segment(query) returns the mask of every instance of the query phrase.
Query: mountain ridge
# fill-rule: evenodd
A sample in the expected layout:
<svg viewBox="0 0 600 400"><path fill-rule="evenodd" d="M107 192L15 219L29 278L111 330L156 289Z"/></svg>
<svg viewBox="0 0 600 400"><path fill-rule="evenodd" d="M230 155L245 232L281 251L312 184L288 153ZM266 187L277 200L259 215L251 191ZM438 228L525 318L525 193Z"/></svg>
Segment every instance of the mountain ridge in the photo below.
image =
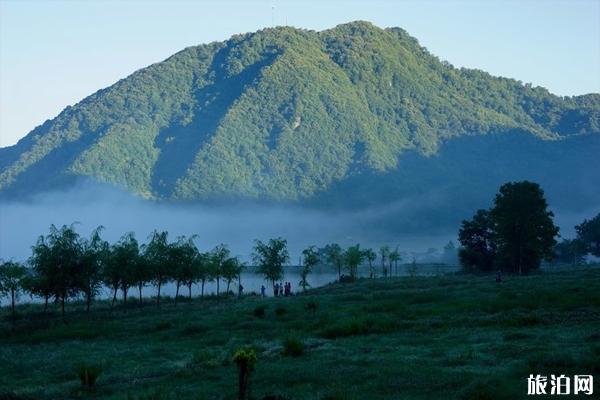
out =
<svg viewBox="0 0 600 400"><path fill-rule="evenodd" d="M17 197L70 184L81 176L122 187L145 198L192 201L234 197L301 202L327 192L332 186L358 174L393 172L403 167L401 155L412 151L426 157L438 154L442 144L461 136L522 132L542 140L569 141L571 136L600 134L600 94L565 97L554 96L543 88L527 86L513 79L495 77L478 70L454 67L431 54L401 28L379 28L367 22L357 21L319 32L286 27L268 28L261 31L233 36L230 40L189 47L164 60L137 71L109 87L100 90L31 131L14 146L0 149L0 195Z"/></svg>

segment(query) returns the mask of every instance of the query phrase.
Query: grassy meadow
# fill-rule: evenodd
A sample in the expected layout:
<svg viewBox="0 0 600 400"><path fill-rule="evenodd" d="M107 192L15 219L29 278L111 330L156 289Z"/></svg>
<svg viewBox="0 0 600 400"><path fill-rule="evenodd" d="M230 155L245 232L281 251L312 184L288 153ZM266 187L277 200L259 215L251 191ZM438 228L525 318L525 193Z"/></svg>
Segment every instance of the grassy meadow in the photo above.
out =
<svg viewBox="0 0 600 400"><path fill-rule="evenodd" d="M140 308L133 298L127 306L120 305L111 310L108 302L97 303L87 315L82 304L70 304L65 325L56 306L45 316L40 305L22 305L18 307L19 319L13 329L5 302L0 313L0 399L235 399L237 395L237 370L231 356L238 347L253 346L259 356L251 381L252 399L526 399L528 374L600 374L600 267L548 270L524 277L508 276L498 285L492 276L450 275L369 280L365 278L354 283L333 284L287 298L231 297L182 300L176 305L169 299L158 308L149 301ZM102 372L93 388L84 390L75 371L82 362L101 366Z"/></svg>

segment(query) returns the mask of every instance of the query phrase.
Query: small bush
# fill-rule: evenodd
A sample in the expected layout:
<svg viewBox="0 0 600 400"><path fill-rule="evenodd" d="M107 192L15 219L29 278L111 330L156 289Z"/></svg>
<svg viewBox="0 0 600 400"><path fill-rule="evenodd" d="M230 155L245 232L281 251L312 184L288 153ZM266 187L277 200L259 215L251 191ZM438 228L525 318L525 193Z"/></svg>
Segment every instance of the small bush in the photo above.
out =
<svg viewBox="0 0 600 400"><path fill-rule="evenodd" d="M312 301L311 301L307 303L306 303L304 307L307 311L315 312L318 308L318 304L316 302Z"/></svg>
<svg viewBox="0 0 600 400"><path fill-rule="evenodd" d="M207 331L207 327L203 325L195 324L188 324L182 331L182 333L186 335L195 335L203 333Z"/></svg>
<svg viewBox="0 0 600 400"><path fill-rule="evenodd" d="M285 356L297 357L301 356L304 352L304 344L301 340L294 336L288 336L282 341L283 347L282 354Z"/></svg>
<svg viewBox="0 0 600 400"><path fill-rule="evenodd" d="M154 330L155 331L162 331L170 329L174 326L173 325L171 322L163 322L155 325Z"/></svg>
<svg viewBox="0 0 600 400"><path fill-rule="evenodd" d="M95 384L102 371L102 367L96 364L83 363L76 366L76 373L81 382L82 386L89 388L93 387Z"/></svg>
<svg viewBox="0 0 600 400"><path fill-rule="evenodd" d="M332 325L323 329L320 336L330 339L334 339L340 337L344 337L358 335L363 335L368 333L369 329L369 323L365 319L353 318L343 319Z"/></svg>
<svg viewBox="0 0 600 400"><path fill-rule="evenodd" d="M260 305L256 307L255 308L253 311L254 316L261 319L265 317L266 313L267 306L265 305Z"/></svg>
<svg viewBox="0 0 600 400"><path fill-rule="evenodd" d="M286 314L287 312L286 308L282 306L278 306L275 310L275 314L278 316L282 316Z"/></svg>

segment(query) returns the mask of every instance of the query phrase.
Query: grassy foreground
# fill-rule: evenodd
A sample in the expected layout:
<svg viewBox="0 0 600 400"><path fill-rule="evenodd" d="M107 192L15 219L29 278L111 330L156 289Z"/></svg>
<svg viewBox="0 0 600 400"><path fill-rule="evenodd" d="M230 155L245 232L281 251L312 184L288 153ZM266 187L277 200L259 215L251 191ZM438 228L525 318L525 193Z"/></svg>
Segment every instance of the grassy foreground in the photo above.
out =
<svg viewBox="0 0 600 400"><path fill-rule="evenodd" d="M600 268L552 271L525 277L506 277L502 284L495 284L493 277L454 275L426 278L402 278L359 281L351 284L335 284L289 298L197 299L176 305L166 301L159 309L149 304L141 308L133 304L110 311L107 304L100 304L87 316L80 305L71 307L68 324L62 324L57 312L44 318L38 305L20 306L21 318L13 331L6 307L0 313L0 399L56 399L71 398L128 399L236 399L237 371L231 360L232 352L243 345L255 346L259 359L251 383L252 399L505 399L526 398L528 374L592 374L600 378ZM93 390L83 390L74 370L80 362L101 364L103 370ZM282 354L284 339L295 344L297 338L304 343L304 351L294 346L296 356ZM261 317L261 306L267 307ZM596 381L595 394L600 390Z"/></svg>

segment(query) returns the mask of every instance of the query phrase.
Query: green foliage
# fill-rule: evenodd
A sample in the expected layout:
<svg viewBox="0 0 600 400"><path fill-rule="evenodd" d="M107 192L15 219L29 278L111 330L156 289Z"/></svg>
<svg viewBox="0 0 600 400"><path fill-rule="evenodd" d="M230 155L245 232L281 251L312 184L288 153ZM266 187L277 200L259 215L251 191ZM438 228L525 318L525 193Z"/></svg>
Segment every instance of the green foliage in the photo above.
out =
<svg viewBox="0 0 600 400"><path fill-rule="evenodd" d="M575 227L577 234L577 240L584 246L585 250L597 257L600 257L600 213L590 220L584 220L584 222L579 225Z"/></svg>
<svg viewBox="0 0 600 400"><path fill-rule="evenodd" d="M539 267L541 259L550 260L555 256L554 248L559 229L554 225L552 212L548 208L543 191L538 184L527 181L507 183L501 186L494 200L494 206L490 211L478 210L472 221L463 221L459 234L459 239L463 247L459 250L459 256L465 269L469 271L489 271L496 267L506 272L523 274Z"/></svg>
<svg viewBox="0 0 600 400"><path fill-rule="evenodd" d="M389 171L397 167L400 154L411 149L427 156L436 153L442 142L458 136L517 131L548 139L600 132L600 96L595 94L573 97L558 97L541 88L507 78L498 78L478 70L458 69L434 56L400 28L381 29L360 20L320 32L281 27L233 37L227 41L187 48L162 62L150 66L90 96L32 131L15 146L0 150L0 193L19 195L69 184L78 177L91 177L96 180L120 186L145 198L174 199L201 199L238 196L293 200L311 197L358 173Z"/></svg>
<svg viewBox="0 0 600 400"><path fill-rule="evenodd" d="M283 264L289 260L289 254L287 248L287 241L282 238L274 238L265 243L256 239L253 256L253 261L258 267L257 271L261 274L263 274L266 280L271 281L273 285L283 277Z"/></svg>
<svg viewBox="0 0 600 400"><path fill-rule="evenodd" d="M297 337L292 335L289 335L282 340L282 344L283 348L282 353L284 356L297 357L301 356L304 352L304 342Z"/></svg>
<svg viewBox="0 0 600 400"><path fill-rule="evenodd" d="M266 313L267 305L258 305L260 306L256 306L253 311L253 315L258 318L262 319L265 317Z"/></svg>
<svg viewBox="0 0 600 400"><path fill-rule="evenodd" d="M99 364L86 363L82 363L76 366L75 371L81 383L81 385L87 388L92 388L95 384L98 378L102 372L102 368Z"/></svg>

